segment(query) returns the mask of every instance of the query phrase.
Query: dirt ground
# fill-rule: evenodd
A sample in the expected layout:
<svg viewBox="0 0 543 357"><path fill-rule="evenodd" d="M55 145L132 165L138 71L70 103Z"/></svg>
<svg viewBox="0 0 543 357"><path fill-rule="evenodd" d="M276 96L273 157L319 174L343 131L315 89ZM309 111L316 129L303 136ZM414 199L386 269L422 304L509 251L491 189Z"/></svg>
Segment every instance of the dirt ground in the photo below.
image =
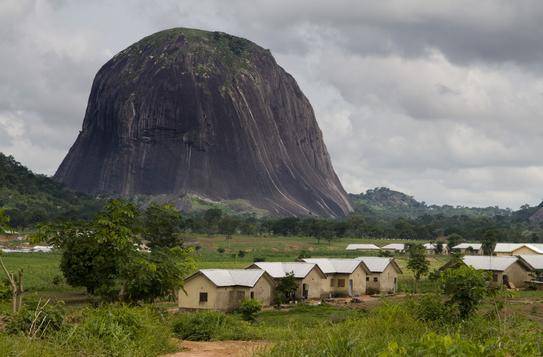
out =
<svg viewBox="0 0 543 357"><path fill-rule="evenodd" d="M224 356L243 357L248 357L252 356L256 353L266 351L264 350L270 346L270 343L265 341L215 341L211 342L207 341L183 341L181 344L183 351L163 356L166 357L220 357Z"/></svg>

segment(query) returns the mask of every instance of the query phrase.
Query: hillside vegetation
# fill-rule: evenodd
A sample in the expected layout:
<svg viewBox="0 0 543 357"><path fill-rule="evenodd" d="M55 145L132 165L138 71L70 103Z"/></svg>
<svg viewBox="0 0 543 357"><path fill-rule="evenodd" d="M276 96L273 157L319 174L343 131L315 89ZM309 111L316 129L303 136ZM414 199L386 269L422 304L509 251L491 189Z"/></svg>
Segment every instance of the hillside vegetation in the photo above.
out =
<svg viewBox="0 0 543 357"><path fill-rule="evenodd" d="M102 207L102 202L94 198L68 190L58 183L46 176L35 174L10 156L0 153L0 209L4 209L11 220L10 222L13 227L26 227L39 222L54 220L60 218L86 219L95 214Z"/></svg>
<svg viewBox="0 0 543 357"><path fill-rule="evenodd" d="M511 209L504 209L497 207L483 207L485 208L445 205L427 205L424 201L420 202L407 194L384 187L378 187L359 194L349 194L349 198L355 211L379 218L417 218L424 215L442 215L450 217L463 215L473 217L483 217L508 216L512 214Z"/></svg>

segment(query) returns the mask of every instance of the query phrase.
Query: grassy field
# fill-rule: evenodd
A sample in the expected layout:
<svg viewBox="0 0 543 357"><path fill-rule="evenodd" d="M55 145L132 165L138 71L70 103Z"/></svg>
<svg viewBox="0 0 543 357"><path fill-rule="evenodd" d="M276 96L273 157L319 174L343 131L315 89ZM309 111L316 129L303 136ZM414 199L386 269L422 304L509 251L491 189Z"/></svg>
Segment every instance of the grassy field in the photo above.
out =
<svg viewBox="0 0 543 357"><path fill-rule="evenodd" d="M510 293L503 308L498 312L494 302L488 301L473 319L468 322L443 326L420 320L416 314L419 296L410 294L414 288L412 274L407 268L407 257L399 254L396 258L404 273L399 280L400 295L393 297L371 298L363 303L310 306L302 304L288 309L268 309L260 313L254 323L246 323L237 315L212 315L202 317L194 313L164 314L159 311L174 305L166 302L155 305L148 310L122 312L134 315L128 320L124 316L117 322L109 319L116 314L115 309L98 312L88 310L91 300L82 289L69 287L61 278L59 253L17 253L2 255L8 270L24 269L25 301L43 297L65 301L68 313L67 321L74 323L43 341L0 333L0 350L8 355L29 356L42 355L59 356L98 355L141 356L158 354L176 349L164 340L153 347L152 343L160 340L159 336L149 338L149 346L139 340L161 327L160 336L177 333L175 327L178 320L187 320L183 328L194 328L197 334L208 333L211 340L265 340L271 342L273 348L262 353L274 356L374 356L440 355L447 356L467 355L484 356L500 356L504 355L537 356L543 353L541 337L543 333L543 292L521 291ZM313 239L302 237L259 237L235 236L230 239L219 236L191 235L186 240L197 247L198 268L246 267L257 257L269 261L286 261L296 259L301 252L316 257L356 257L363 253L345 251L346 244L361 242L381 245L392 242L381 240L341 239L318 243ZM119 340L104 337L101 331L125 334L135 331L133 326L122 327L128 321L137 321L144 329L141 336L134 332L133 338ZM432 271L447 262L447 256L428 256ZM426 279L419 284L419 293L436 291L434 283ZM7 316L10 306L8 300L0 303L0 312ZM245 254L240 258L239 251Z"/></svg>
<svg viewBox="0 0 543 357"><path fill-rule="evenodd" d="M302 253L315 257L353 258L367 253L348 251L344 250L349 243L373 243L381 246L389 243L398 241L370 239L354 239L350 238L334 239L329 243L325 241L318 242L314 239L306 237L242 236L237 235L227 240L224 236L187 235L186 242L199 247L196 252L197 256L197 268L243 268L251 264L255 258L271 261L293 261ZM14 271L23 268L25 289L28 294L38 292L48 296L78 300L78 294L84 293L82 289L70 287L61 280L62 274L59 269L60 253L10 253L3 256L4 261L9 270ZM398 255L396 258L404 273L399 280L399 285L402 290L410 291L413 285L411 272L406 268L407 260L406 255ZM447 257L441 256L428 256L432 270L446 263ZM219 253L218 248L224 249L224 253ZM242 257L238 256L240 251L244 252ZM421 287L429 284L422 282Z"/></svg>

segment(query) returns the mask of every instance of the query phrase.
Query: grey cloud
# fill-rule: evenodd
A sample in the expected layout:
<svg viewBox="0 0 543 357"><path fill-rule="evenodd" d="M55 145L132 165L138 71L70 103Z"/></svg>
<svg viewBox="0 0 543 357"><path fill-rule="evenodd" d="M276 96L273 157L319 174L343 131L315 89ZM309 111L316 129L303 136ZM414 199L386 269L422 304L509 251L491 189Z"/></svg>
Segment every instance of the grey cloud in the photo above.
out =
<svg viewBox="0 0 543 357"><path fill-rule="evenodd" d="M517 206L523 203L539 203L543 170L538 153L543 143L543 128L539 120L543 111L542 34L543 3L536 1L515 2L500 0L430 2L421 0L359 1L352 0L324 1L257 0L248 5L247 1L191 0L132 0L112 2L6 0L0 3L0 67L8 70L0 71L0 150L11 154L36 171L53 174L80 129L92 80L99 67L113 55L144 36L166 28L181 26L228 32L247 38L271 50L280 64L295 77L313 105L336 169L348 191L357 192L376 186L387 186L404 191L430 203ZM8 133L5 117L12 123Z"/></svg>

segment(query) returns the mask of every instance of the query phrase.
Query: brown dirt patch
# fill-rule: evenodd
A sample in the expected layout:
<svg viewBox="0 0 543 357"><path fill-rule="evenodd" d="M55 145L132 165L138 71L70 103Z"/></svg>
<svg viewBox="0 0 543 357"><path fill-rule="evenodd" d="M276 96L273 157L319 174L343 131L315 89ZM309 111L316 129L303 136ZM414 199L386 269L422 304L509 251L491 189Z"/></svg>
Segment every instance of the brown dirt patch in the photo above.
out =
<svg viewBox="0 0 543 357"><path fill-rule="evenodd" d="M263 351L270 346L270 343L265 341L182 341L181 344L183 351L167 355L165 357L220 357L224 356L243 357L249 357L255 354Z"/></svg>

